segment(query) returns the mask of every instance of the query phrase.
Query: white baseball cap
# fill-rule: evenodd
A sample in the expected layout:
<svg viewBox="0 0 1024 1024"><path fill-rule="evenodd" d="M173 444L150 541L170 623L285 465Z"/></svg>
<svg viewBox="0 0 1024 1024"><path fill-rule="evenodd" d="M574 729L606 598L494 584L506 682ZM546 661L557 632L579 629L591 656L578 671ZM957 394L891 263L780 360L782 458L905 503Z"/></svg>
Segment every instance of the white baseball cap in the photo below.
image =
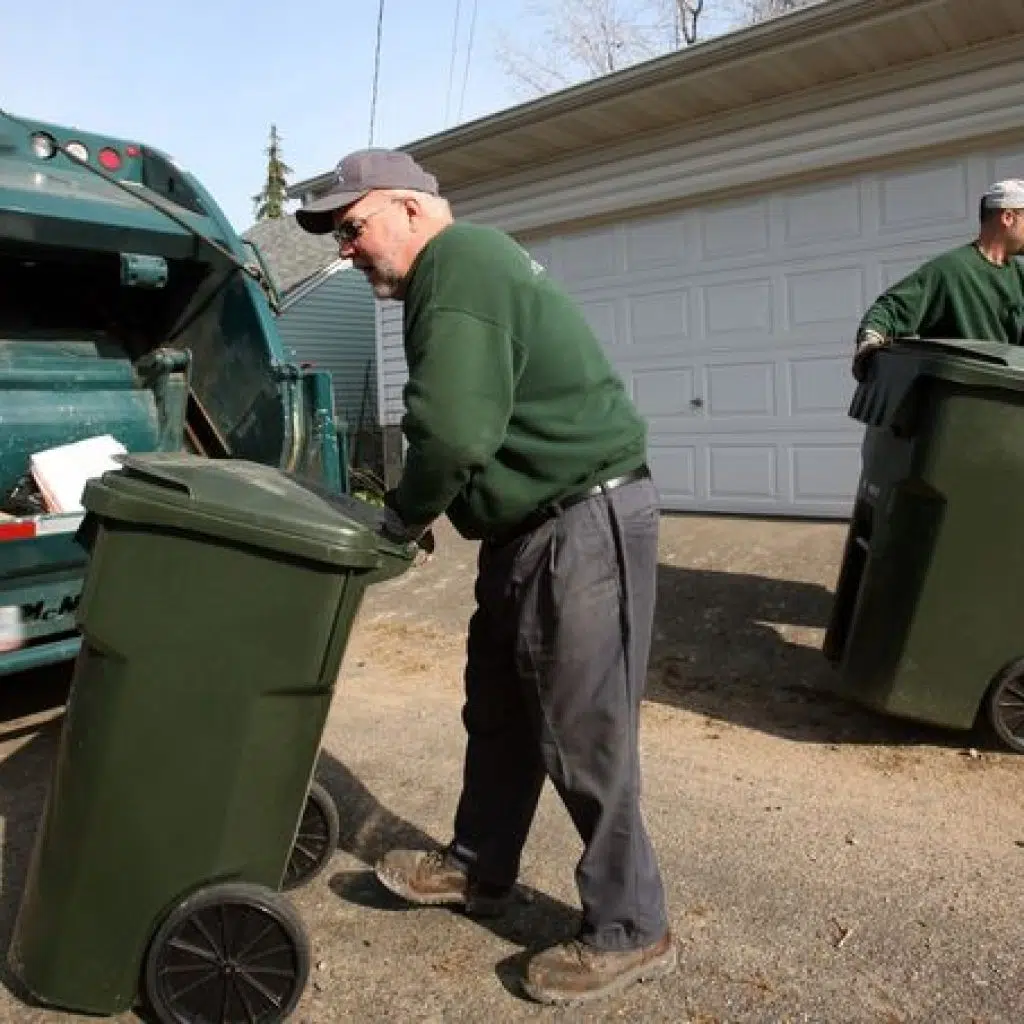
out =
<svg viewBox="0 0 1024 1024"><path fill-rule="evenodd" d="M1024 179L1006 179L994 183L983 193L982 200L984 207L992 209L1024 209Z"/></svg>

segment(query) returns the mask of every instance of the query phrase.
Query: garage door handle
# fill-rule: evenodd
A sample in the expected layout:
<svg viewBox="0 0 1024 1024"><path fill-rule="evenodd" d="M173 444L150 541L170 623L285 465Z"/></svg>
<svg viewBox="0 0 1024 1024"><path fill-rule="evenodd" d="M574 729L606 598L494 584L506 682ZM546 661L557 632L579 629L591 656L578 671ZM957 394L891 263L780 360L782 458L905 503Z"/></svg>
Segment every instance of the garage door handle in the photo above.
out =
<svg viewBox="0 0 1024 1024"><path fill-rule="evenodd" d="M692 408L699 409L703 407L704 403L703 399L700 397L695 397L690 400L690 405Z"/></svg>

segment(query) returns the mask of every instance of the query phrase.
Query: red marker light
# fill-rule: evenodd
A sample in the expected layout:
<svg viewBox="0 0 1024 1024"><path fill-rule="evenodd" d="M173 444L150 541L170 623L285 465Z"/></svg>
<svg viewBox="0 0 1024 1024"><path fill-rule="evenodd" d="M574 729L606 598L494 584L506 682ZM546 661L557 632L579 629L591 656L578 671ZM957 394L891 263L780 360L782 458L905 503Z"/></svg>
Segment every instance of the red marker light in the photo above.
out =
<svg viewBox="0 0 1024 1024"><path fill-rule="evenodd" d="M16 521L12 523L5 523L0 526L0 541L9 541L27 539L33 538L36 534L35 524L30 521Z"/></svg>
<svg viewBox="0 0 1024 1024"><path fill-rule="evenodd" d="M119 153L114 149L108 147L100 150L97 159L101 166L110 171L116 171L121 167L122 159Z"/></svg>
<svg viewBox="0 0 1024 1024"><path fill-rule="evenodd" d="M127 156L133 158L140 156L141 152L140 148L135 145L128 145L125 151Z"/></svg>

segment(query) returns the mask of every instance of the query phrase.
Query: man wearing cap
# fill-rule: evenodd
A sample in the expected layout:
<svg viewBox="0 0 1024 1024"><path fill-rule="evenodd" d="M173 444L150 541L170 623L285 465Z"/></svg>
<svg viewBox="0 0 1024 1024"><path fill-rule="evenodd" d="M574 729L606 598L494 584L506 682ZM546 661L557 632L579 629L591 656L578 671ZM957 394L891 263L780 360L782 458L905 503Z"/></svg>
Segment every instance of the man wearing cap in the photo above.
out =
<svg viewBox="0 0 1024 1024"><path fill-rule="evenodd" d="M899 337L912 337L985 340L1024 345L1024 270L1016 258L1024 249L1024 180L1010 179L994 183L981 197L979 235L974 241L938 256L907 276L883 293L866 312L859 326L852 372L862 380L867 360L880 347Z"/></svg>
<svg viewBox="0 0 1024 1024"><path fill-rule="evenodd" d="M585 846L575 873L583 914L577 938L533 956L523 982L526 993L541 1002L575 1004L672 970L678 957L669 928L662 880L639 804L638 714L646 675L653 619L657 559L658 497L645 463L646 427L580 311L513 239L497 230L454 221L433 177L402 152L366 149L341 160L332 192L296 212L298 222L307 232L336 234L341 254L363 271L379 299L403 299L404 346L409 371L402 428L409 446L402 478L385 500L414 539L444 513L465 538L480 540L475 612L469 626L463 719L467 734L463 782L451 843L442 851L391 850L375 867L386 888L415 904L454 904L475 915L501 914L511 898L523 848L546 776L551 779Z"/></svg>

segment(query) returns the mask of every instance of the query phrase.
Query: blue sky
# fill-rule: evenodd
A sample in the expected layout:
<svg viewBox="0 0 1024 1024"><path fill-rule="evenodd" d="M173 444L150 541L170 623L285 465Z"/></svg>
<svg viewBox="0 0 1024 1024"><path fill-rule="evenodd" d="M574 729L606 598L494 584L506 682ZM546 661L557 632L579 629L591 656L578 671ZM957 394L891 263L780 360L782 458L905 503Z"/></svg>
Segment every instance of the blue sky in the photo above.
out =
<svg viewBox="0 0 1024 1024"><path fill-rule="evenodd" d="M0 0L0 106L16 114L137 139L160 148L201 179L240 231L252 224L251 196L260 189L265 171L265 149L271 123L277 123L292 183L332 167L344 153L367 144L378 3L374 0L186 0L157 4L110 0L96 4L75 0L49 0L44 4ZM453 95L445 124L456 0L385 0L381 65L374 144L396 146L433 134L457 122L473 0L462 0ZM461 119L462 123L521 101L494 59L496 35L503 23L513 25L522 13L516 2L478 0L472 55Z"/></svg>

